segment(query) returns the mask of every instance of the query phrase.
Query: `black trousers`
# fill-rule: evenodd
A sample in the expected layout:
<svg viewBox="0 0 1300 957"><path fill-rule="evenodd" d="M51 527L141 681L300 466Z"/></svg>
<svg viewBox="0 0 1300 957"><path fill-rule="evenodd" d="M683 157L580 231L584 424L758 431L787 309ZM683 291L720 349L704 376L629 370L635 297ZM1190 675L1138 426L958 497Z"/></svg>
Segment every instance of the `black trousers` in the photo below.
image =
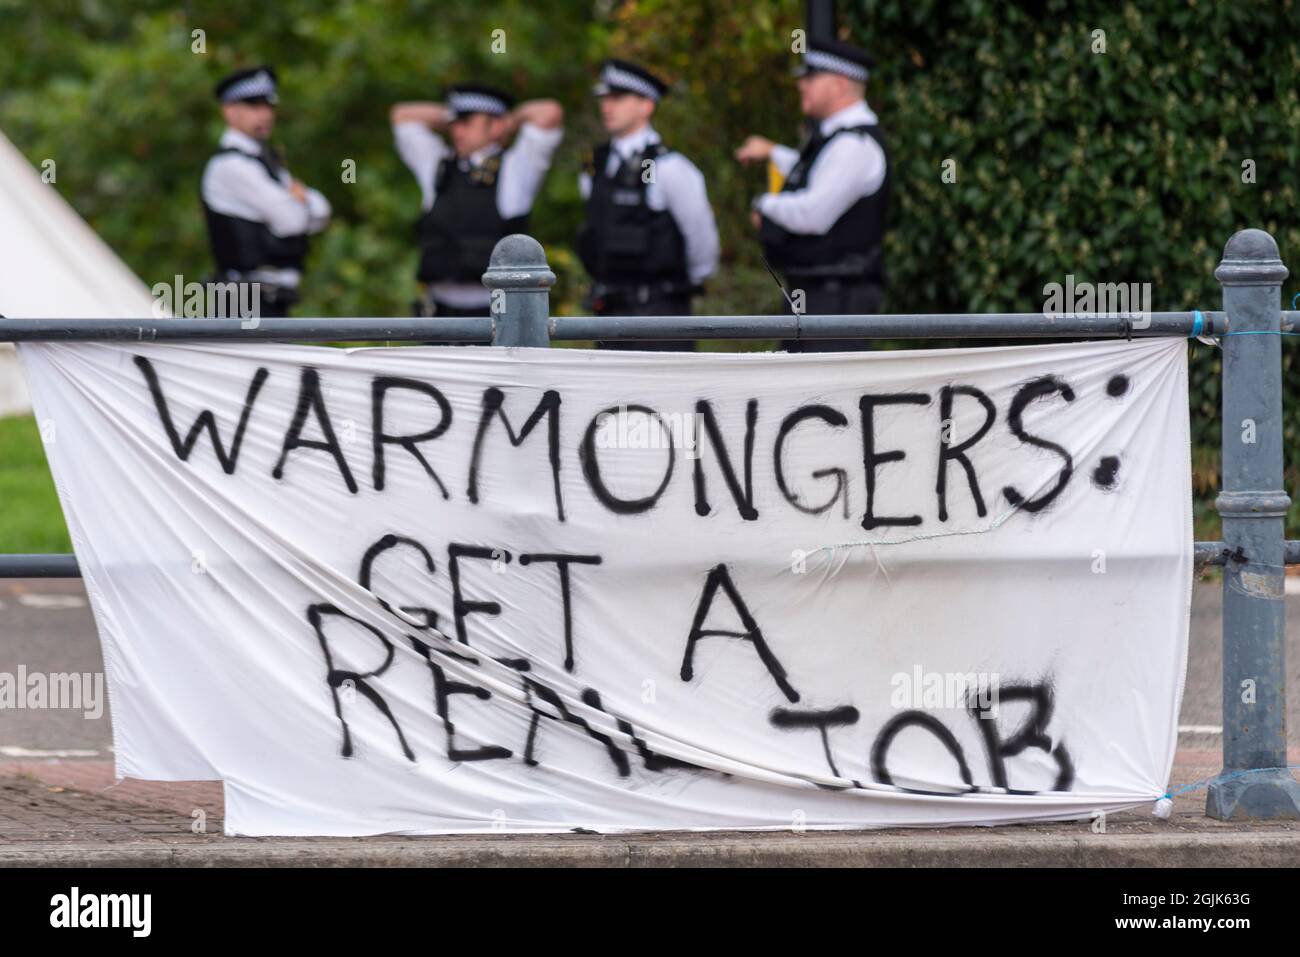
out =
<svg viewBox="0 0 1300 957"><path fill-rule="evenodd" d="M692 314L691 297L683 295L653 298L644 304L633 302L596 311L598 316L630 316L688 316ZM618 340L596 342L596 349L651 351L695 351L695 342L691 340Z"/></svg>
<svg viewBox="0 0 1300 957"><path fill-rule="evenodd" d="M261 304L261 318L288 318L290 315L290 307L287 303L281 302Z"/></svg>
<svg viewBox="0 0 1300 957"><path fill-rule="evenodd" d="M291 308L298 298L295 292L289 295L276 296L275 292L268 292L268 287L264 284L253 285L241 282L236 284L237 290L235 303L242 307L242 304L256 301L259 318L277 319L289 317ZM210 318L246 318L237 314L238 310L233 314L227 314L231 311L221 307L218 314ZM230 282L221 278L213 278L208 282L217 283Z"/></svg>
<svg viewBox="0 0 1300 957"><path fill-rule="evenodd" d="M456 307L435 301L434 306L436 313L435 319L446 318L459 318L490 317L490 305L475 307ZM421 343L427 345L471 345L476 344L462 341L431 340Z"/></svg>
<svg viewBox="0 0 1300 957"><path fill-rule="evenodd" d="M447 318L490 317L490 305L474 307L456 307L435 301L436 317Z"/></svg>
<svg viewBox="0 0 1300 957"><path fill-rule="evenodd" d="M874 314L879 312L884 300L884 286L877 282L848 281L841 279L805 280L801 282L793 278L787 281L791 289L802 289L805 294L805 315L845 315ZM789 352L829 352L870 350L870 340L858 339L803 339L782 341L782 348Z"/></svg>

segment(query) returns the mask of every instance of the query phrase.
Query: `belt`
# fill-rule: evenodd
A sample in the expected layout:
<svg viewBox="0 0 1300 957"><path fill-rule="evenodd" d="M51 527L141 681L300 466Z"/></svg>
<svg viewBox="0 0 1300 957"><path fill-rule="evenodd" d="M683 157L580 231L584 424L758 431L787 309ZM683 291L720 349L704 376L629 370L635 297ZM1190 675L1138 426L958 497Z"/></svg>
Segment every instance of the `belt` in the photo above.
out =
<svg viewBox="0 0 1300 957"><path fill-rule="evenodd" d="M300 300L299 288L268 281L260 276L257 270L245 272L234 270L224 270L217 273L210 281L221 283L257 283L260 298L269 303L294 304Z"/></svg>
<svg viewBox="0 0 1300 957"><path fill-rule="evenodd" d="M884 283L880 278L872 276L849 275L839 276L832 275L798 276L787 274L787 279L791 285L801 288L813 288L823 290L835 290L845 288L872 287L884 288Z"/></svg>
<svg viewBox="0 0 1300 957"><path fill-rule="evenodd" d="M646 304L655 299L697 295L703 292L703 287L692 283L673 280L636 284L618 284L594 283L589 294L583 304L589 308L602 309L628 304Z"/></svg>
<svg viewBox="0 0 1300 957"><path fill-rule="evenodd" d="M423 318L430 318L446 314L446 310L467 311L473 310L476 315L478 310L491 310L491 300L478 304L460 306L439 300L431 284L421 283L420 295L412 303L414 317Z"/></svg>
<svg viewBox="0 0 1300 957"><path fill-rule="evenodd" d="M791 280L822 279L859 279L865 282L881 282L881 257L878 253L870 255L853 255L834 263L812 266L796 266L783 269L784 274Z"/></svg>

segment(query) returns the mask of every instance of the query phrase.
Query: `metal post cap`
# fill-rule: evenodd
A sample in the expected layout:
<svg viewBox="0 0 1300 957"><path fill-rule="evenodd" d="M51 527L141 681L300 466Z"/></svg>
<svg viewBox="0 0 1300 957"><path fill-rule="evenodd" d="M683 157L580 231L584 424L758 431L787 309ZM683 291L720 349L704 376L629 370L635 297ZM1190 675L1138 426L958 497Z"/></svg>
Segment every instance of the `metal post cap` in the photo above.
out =
<svg viewBox="0 0 1300 957"><path fill-rule="evenodd" d="M548 289L556 282L556 276L550 269L542 245L533 238L524 234L512 234L500 240L495 246L490 258L488 267L482 278L483 284L489 288L516 289Z"/></svg>
<svg viewBox="0 0 1300 957"><path fill-rule="evenodd" d="M1215 277L1224 285L1266 285L1281 284L1289 274L1287 267L1282 263L1277 245L1273 237L1264 230L1251 228L1239 231L1232 236L1225 245L1222 260L1215 272Z"/></svg>

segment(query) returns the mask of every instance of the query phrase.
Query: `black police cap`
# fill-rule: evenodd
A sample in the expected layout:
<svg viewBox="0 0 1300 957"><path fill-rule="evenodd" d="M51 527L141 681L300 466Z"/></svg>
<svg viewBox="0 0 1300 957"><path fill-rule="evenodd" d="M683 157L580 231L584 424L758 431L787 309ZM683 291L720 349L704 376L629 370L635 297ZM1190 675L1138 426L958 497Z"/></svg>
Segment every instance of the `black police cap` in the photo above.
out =
<svg viewBox="0 0 1300 957"><path fill-rule="evenodd" d="M668 84L646 68L626 60L610 58L602 62L598 81L593 88L594 95L601 96L616 92L636 94L657 101L668 92Z"/></svg>
<svg viewBox="0 0 1300 957"><path fill-rule="evenodd" d="M214 91L216 98L223 103L240 102L261 102L276 104L278 99L277 75L271 67L263 65L234 72L219 82Z"/></svg>
<svg viewBox="0 0 1300 957"><path fill-rule="evenodd" d="M483 113L495 116L506 115L514 106L514 98L504 91L495 87L482 84L458 84L448 88L445 97L446 106L451 110L453 119L474 113Z"/></svg>

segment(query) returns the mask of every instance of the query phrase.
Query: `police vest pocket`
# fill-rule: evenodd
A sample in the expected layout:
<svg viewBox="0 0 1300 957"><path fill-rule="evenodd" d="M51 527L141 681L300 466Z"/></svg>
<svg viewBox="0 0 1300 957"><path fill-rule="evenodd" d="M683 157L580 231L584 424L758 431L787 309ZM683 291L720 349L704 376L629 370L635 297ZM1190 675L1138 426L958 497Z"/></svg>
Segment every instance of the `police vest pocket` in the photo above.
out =
<svg viewBox="0 0 1300 957"><path fill-rule="evenodd" d="M606 249L609 254L621 256L640 256L649 252L649 230L642 226L616 225L608 228L605 233L605 243Z"/></svg>

